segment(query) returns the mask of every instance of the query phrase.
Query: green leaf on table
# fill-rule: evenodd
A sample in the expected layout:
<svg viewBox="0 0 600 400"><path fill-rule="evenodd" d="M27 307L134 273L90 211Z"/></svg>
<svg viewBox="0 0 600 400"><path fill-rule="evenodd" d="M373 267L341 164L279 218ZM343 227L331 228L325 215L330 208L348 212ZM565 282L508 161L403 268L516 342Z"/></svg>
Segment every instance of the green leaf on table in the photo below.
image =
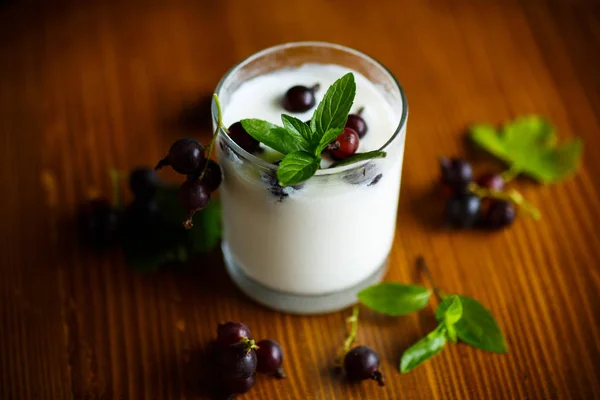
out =
<svg viewBox="0 0 600 400"><path fill-rule="evenodd" d="M406 315L423 308L426 306L432 292L423 286L415 285L406 285L398 283L388 282L384 282L367 288L358 293L358 298L361 303L370 308L376 311L387 315L394 316Z"/></svg>
<svg viewBox="0 0 600 400"><path fill-rule="evenodd" d="M288 154L283 158L277 170L277 177L281 186L289 186L298 184L308 179L313 176L319 167L320 159L312 154L303 150L299 150Z"/></svg>
<svg viewBox="0 0 600 400"><path fill-rule="evenodd" d="M511 169L544 183L557 182L576 172L579 165L582 152L583 144L580 139L574 139L558 146L553 126L544 118L537 116L525 116L505 124L499 133L495 127L488 124L473 124L469 130L469 136L475 143L493 155L510 165Z"/></svg>
<svg viewBox="0 0 600 400"><path fill-rule="evenodd" d="M309 125L295 117L284 114L282 114L281 117L284 127L288 132L296 137L301 137L309 145L301 150L311 152L315 149L319 142L319 136L313 131Z"/></svg>
<svg viewBox="0 0 600 400"><path fill-rule="evenodd" d="M400 373L407 373L421 364L434 356L442 350L446 343L446 334L442 324L436 328L436 329L407 349L402 355L400 365Z"/></svg>
<svg viewBox="0 0 600 400"><path fill-rule="evenodd" d="M319 143L315 151L315 155L320 156L323 151L330 143L334 141L337 137L343 130L343 128L331 128L325 132L321 138Z"/></svg>
<svg viewBox="0 0 600 400"><path fill-rule="evenodd" d="M361 153L357 153L343 160L336 162L330 166L335 167L343 166L362 161L379 158L385 158L387 154L386 152L379 150L372 151Z"/></svg>
<svg viewBox="0 0 600 400"><path fill-rule="evenodd" d="M317 107L311 119L311 129L321 138L329 129L341 128L343 129L347 121L348 115L352 106L356 92L356 85L353 73L348 73L336 81L329 87L322 100Z"/></svg>
<svg viewBox="0 0 600 400"><path fill-rule="evenodd" d="M253 138L275 150L283 154L287 154L299 150L306 150L310 151L311 147L307 141L301 135L263 120L257 119L244 119L240 121L243 127Z"/></svg>
<svg viewBox="0 0 600 400"><path fill-rule="evenodd" d="M500 353L505 353L508 351L503 334L492 314L480 303L476 300L466 296L459 295L449 296L436 308L436 318L440 321L444 321L446 313L452 305L452 301L445 300L455 296L459 298L462 306L462 316L454 325L456 329L457 335L460 340L474 347L484 350Z"/></svg>

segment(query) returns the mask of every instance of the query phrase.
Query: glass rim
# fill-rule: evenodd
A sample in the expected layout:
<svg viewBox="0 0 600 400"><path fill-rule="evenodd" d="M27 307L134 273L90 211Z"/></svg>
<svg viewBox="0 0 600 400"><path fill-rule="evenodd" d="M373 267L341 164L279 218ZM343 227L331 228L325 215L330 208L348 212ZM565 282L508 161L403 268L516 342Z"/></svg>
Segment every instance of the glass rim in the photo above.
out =
<svg viewBox="0 0 600 400"><path fill-rule="evenodd" d="M391 78L399 92L402 103L402 111L399 123L394 132L386 142L378 150L383 151L392 144L401 133L405 127L408 115L408 105L404 89L395 76L385 65L372 57L362 52L346 46L322 41L299 41L285 43L269 47L256 52L245 58L236 64L227 71L220 80L215 90L215 94L219 96L224 85L228 78L235 72L247 64L267 54L291 47L321 47L337 49L357 56L366 60L372 63L383 70ZM278 169L277 165L268 162L248 152L233 141L223 128L219 128L218 135L224 137L228 145L234 150L236 154L252 164L256 164L264 168L274 170ZM371 160L364 161L338 167L321 169L317 170L315 176L331 175L361 167ZM213 97L211 105L211 110L213 125L217 125L218 115L216 102Z"/></svg>

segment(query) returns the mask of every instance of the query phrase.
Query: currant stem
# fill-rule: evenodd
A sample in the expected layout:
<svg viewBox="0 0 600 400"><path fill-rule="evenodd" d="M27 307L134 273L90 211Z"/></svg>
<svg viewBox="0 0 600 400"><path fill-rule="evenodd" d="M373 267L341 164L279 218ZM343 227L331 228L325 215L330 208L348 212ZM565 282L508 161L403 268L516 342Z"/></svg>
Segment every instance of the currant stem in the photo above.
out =
<svg viewBox="0 0 600 400"><path fill-rule="evenodd" d="M360 116L361 116L364 111L365 107L363 107L365 106L361 107L357 110L356 114Z"/></svg>
<svg viewBox="0 0 600 400"><path fill-rule="evenodd" d="M320 85L321 84L317 83L311 87L311 90L313 93L319 90L320 89Z"/></svg>
<svg viewBox="0 0 600 400"><path fill-rule="evenodd" d="M507 183L516 178L520 173L519 169L518 169L513 166L512 167L500 174L500 175L506 184Z"/></svg>
<svg viewBox="0 0 600 400"><path fill-rule="evenodd" d="M255 340L246 338L247 337L244 337L241 339L241 343L245 343L243 344L247 345L247 350L248 354L251 350L256 350L260 347L255 344Z"/></svg>
<svg viewBox="0 0 600 400"><path fill-rule="evenodd" d="M445 296L438 287L433 279L429 269L423 256L418 256L416 262L417 269L423 274L431 287L434 293L441 302Z"/></svg>
<svg viewBox="0 0 600 400"><path fill-rule="evenodd" d="M506 192L493 189L484 188L472 182L468 187L469 191L481 198L494 198L512 203L518 206L526 212L531 217L535 220L539 220L541 217L540 211L533 205L525 200L521 194L517 190L513 189L506 191Z"/></svg>
<svg viewBox="0 0 600 400"><path fill-rule="evenodd" d="M385 386L385 382L382 373L379 371L375 371L372 376L371 379L377 381L379 386Z"/></svg>
<svg viewBox="0 0 600 400"><path fill-rule="evenodd" d="M214 93L213 98L217 107L217 125L208 148L207 153L207 160L209 160L219 131L222 127L227 131L223 124L222 117L222 110L221 106L220 101L216 93ZM208 161L199 177L200 181L204 176L207 170L208 166Z"/></svg>
<svg viewBox="0 0 600 400"><path fill-rule="evenodd" d="M346 318L346 323L350 325L348 335L344 341L342 348L338 354L338 356L335 361L335 366L341 367L343 358L348 351L350 351L351 347L356 340L358 331L358 327L359 305L354 305L352 315Z"/></svg>

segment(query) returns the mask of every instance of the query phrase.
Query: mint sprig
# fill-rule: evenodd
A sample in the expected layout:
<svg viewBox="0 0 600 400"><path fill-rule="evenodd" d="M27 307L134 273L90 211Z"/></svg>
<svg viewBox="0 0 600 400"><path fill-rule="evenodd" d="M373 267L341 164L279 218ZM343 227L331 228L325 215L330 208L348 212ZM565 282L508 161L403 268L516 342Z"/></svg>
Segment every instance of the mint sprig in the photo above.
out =
<svg viewBox="0 0 600 400"><path fill-rule="evenodd" d="M435 315L439 324L435 329L406 350L402 355L399 368L401 373L407 373L440 352L445 346L448 341L455 343L459 340L478 349L499 353L507 353L507 346L502 331L489 310L476 300L466 296L454 294L445 296L434 284L423 258L419 257L417 263L429 281L435 294L440 298L441 302L436 309ZM411 312L419 310L426 306L432 291L423 286L387 282L372 286L365 289L358 294L359 301L364 305L378 312L388 315L405 315Z"/></svg>
<svg viewBox="0 0 600 400"><path fill-rule="evenodd" d="M356 85L353 73L348 73L332 84L327 91L312 116L310 126L302 121L290 115L282 114L283 127L258 119L241 119L242 126L253 138L279 152L284 155L277 171L277 178L281 186L289 186L298 184L312 177L320 167L321 161L321 153L343 130L347 121L356 93ZM357 154L339 163L334 164L334 166L344 165L375 158L385 157L385 152L379 150Z"/></svg>

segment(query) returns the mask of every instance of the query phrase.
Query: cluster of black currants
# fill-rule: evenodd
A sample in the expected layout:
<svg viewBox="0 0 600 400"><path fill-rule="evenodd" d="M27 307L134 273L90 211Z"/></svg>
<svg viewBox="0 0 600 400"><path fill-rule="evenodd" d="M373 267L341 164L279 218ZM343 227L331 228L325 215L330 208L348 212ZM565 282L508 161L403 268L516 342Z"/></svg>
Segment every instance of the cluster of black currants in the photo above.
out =
<svg viewBox="0 0 600 400"><path fill-rule="evenodd" d="M279 378L286 377L282 368L283 358L283 352L279 344L272 340L262 340L256 343L252 338L249 328L241 322L226 322L217 326L217 352L216 357L221 390L227 398L247 392L255 385L256 372L267 374Z"/></svg>
<svg viewBox="0 0 600 400"><path fill-rule="evenodd" d="M222 174L221 169L217 163L207 157L204 146L196 140L192 138L183 138L175 141L171 146L168 155L156 164L155 170L158 170L165 166L171 166L172 169L181 174L186 176L186 180L181 185L179 191L179 200L186 211L187 215L184 222L184 226L188 229L192 227L192 219L195 212L200 210L207 206L211 197L211 193L215 191L220 185L222 181Z"/></svg>
<svg viewBox="0 0 600 400"><path fill-rule="evenodd" d="M134 196L133 200L123 211L104 197L95 198L81 206L78 213L78 226L81 239L87 244L100 251L107 250L118 244L121 239L128 234L147 235L159 228L161 218L158 205L153 198L160 184L158 176L152 168L144 167L137 167L129 175L129 186ZM117 193L113 194L118 197Z"/></svg>
<svg viewBox="0 0 600 400"><path fill-rule="evenodd" d="M445 209L445 220L451 226L457 228L468 228L476 226L480 226L491 229L498 229L510 225L515 219L516 211L513 203L504 199L494 198L490 193L499 193L504 189L505 181L501 175L493 174L484 174L474 181L472 166L462 158L441 158L440 162L442 195L447 198ZM484 195L480 193L487 193L490 195Z"/></svg>

